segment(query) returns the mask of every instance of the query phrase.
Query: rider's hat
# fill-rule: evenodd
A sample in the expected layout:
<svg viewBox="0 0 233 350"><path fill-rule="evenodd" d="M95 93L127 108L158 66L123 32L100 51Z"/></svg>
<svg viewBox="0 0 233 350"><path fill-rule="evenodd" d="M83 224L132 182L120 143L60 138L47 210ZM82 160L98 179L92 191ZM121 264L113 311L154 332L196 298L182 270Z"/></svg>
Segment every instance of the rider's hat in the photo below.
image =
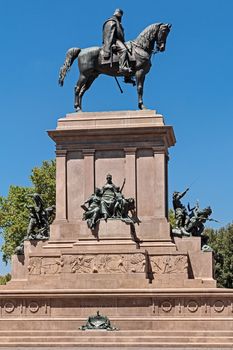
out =
<svg viewBox="0 0 233 350"><path fill-rule="evenodd" d="M123 16L123 10L122 10L118 8L114 11L114 14L112 15L118 15Z"/></svg>

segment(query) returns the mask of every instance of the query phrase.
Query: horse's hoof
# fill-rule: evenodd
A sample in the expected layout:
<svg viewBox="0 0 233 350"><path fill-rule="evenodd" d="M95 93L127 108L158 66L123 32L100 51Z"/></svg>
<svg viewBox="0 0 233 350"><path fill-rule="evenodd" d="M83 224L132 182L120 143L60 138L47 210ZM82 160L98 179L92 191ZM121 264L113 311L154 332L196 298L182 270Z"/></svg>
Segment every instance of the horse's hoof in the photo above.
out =
<svg viewBox="0 0 233 350"><path fill-rule="evenodd" d="M144 105L142 104L144 103L139 103L138 106L140 110L147 110L148 108Z"/></svg>
<svg viewBox="0 0 233 350"><path fill-rule="evenodd" d="M80 107L75 107L75 111L78 112L82 111Z"/></svg>

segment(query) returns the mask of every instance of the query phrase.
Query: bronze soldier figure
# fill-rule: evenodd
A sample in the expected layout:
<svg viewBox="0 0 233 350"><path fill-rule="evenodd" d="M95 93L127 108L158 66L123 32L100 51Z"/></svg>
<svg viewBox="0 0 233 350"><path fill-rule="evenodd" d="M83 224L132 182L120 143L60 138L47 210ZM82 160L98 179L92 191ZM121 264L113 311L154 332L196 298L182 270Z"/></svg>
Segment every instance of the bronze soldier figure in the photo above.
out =
<svg viewBox="0 0 233 350"><path fill-rule="evenodd" d="M130 67L128 57L128 50L125 44L124 31L121 21L124 12L120 9L116 9L112 17L106 20L103 26L103 44L104 58L109 59L112 54L113 49L119 56L119 73L128 74L132 73L132 69Z"/></svg>
<svg viewBox="0 0 233 350"><path fill-rule="evenodd" d="M184 227L188 215L187 211L185 207L181 202L181 198L183 198L188 191L190 189L188 188L183 192L174 192L173 195L173 206L175 213L176 225L178 228L183 227Z"/></svg>

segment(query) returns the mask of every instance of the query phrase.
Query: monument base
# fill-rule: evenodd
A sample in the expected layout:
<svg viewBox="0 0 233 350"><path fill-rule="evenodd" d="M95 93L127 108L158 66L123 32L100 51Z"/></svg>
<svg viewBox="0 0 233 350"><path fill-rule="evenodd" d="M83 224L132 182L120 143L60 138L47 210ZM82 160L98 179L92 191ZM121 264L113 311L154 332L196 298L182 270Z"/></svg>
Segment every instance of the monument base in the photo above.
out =
<svg viewBox="0 0 233 350"><path fill-rule="evenodd" d="M120 348L129 346L152 347L192 347L207 348L211 346L221 348L232 346L232 329L233 325L232 300L232 291L213 289L197 289L181 289L156 289L112 290L91 290L79 291L74 289L54 290L43 290L37 291L29 290L11 291L1 289L1 308L0 331L1 346L23 347L79 346L88 346L115 347ZM95 315L98 310L101 315L107 315L111 322L112 326L118 329L113 331L99 330L80 330L81 326L85 325L89 315Z"/></svg>
<svg viewBox="0 0 233 350"><path fill-rule="evenodd" d="M103 347L107 348L138 347L190 347L197 346L205 348L222 346L226 347L232 344L233 308L233 290L217 289L215 281L212 277L212 253L200 251L200 237L177 238L166 247L167 242L161 242L147 247L150 261L150 270L145 269L147 256L142 245L138 249L132 241L116 240L115 236L109 240L105 237L98 241L88 240L69 241L25 242L25 258L13 256L13 278L7 285L1 287L1 307L0 330L1 346L49 347L54 346ZM116 330L82 330L79 328L86 324L88 317L98 312L102 315L106 315ZM104 221L101 225L107 225Z"/></svg>
<svg viewBox="0 0 233 350"><path fill-rule="evenodd" d="M140 347L160 348L165 347L226 347L232 345L233 309L233 290L217 289L213 274L213 253L201 251L201 237L171 238L168 220L167 177L168 148L176 143L172 127L164 125L163 117L152 111L124 111L114 112L71 114L59 120L57 129L48 133L56 141L57 157L57 178L56 219L51 228L50 241L24 241L25 256L12 256L12 280L0 288L0 346L23 347L58 347L103 347L107 348ZM82 220L83 212L81 206L94 191L95 187L101 187L109 171L118 187L126 179L123 196L135 199L138 221L134 228L119 220L101 220L92 232ZM81 330L90 316L96 315L98 311L109 319L114 330Z"/></svg>

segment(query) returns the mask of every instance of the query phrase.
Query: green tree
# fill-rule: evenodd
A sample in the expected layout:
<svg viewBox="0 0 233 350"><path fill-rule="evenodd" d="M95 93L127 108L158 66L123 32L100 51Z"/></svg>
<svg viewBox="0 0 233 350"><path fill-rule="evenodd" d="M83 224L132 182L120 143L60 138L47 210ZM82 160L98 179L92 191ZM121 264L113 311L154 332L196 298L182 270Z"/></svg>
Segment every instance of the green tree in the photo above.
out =
<svg viewBox="0 0 233 350"><path fill-rule="evenodd" d="M10 282L11 276L11 274L9 273L5 275L0 275L0 285L5 285L9 280Z"/></svg>
<svg viewBox="0 0 233 350"><path fill-rule="evenodd" d="M176 224L175 213L173 209L169 209L168 217L169 219L170 224L172 227L173 228L177 227L176 226Z"/></svg>
<svg viewBox="0 0 233 350"><path fill-rule="evenodd" d="M233 288L233 223L228 225L217 230L209 229L205 229L205 233L209 238L208 244L212 247L214 251L215 265L215 277L217 281L218 286L228 288Z"/></svg>
<svg viewBox="0 0 233 350"><path fill-rule="evenodd" d="M4 243L1 249L3 253L3 259L6 263L9 261L16 248L24 237L27 231L29 212L26 206L34 204L29 194L38 193L42 196L46 206L50 206L55 204L55 173L56 169L55 160L50 161L44 161L41 167L34 167L30 176L32 183L31 187L10 186L8 194L6 197L0 196L0 232L4 239Z"/></svg>

